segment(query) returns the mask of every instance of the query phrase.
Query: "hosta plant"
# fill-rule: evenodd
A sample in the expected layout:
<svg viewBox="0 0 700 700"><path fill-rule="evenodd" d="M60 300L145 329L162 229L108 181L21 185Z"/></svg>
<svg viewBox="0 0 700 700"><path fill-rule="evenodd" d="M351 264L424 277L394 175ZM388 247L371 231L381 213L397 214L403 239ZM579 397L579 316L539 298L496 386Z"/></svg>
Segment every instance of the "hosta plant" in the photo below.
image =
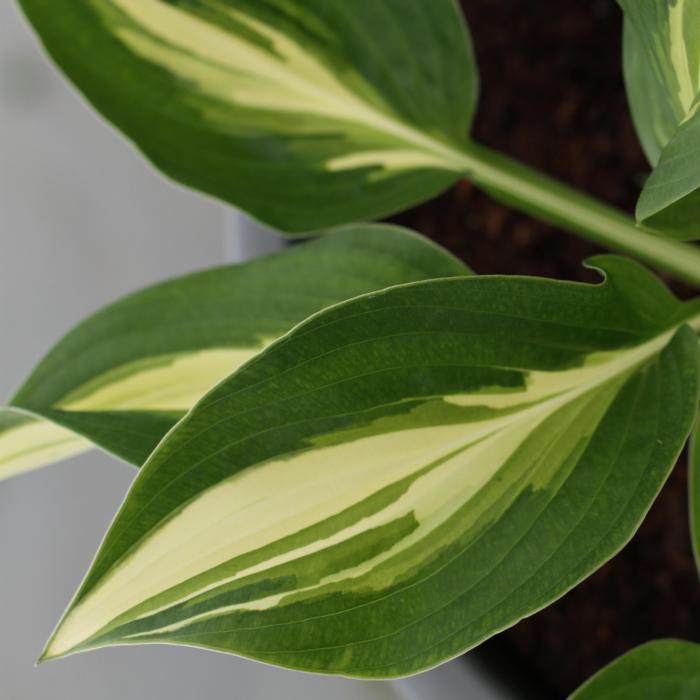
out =
<svg viewBox="0 0 700 700"><path fill-rule="evenodd" d="M694 425L700 388L700 301L678 301L642 262L700 288L700 250L688 240L700 238L700 0L620 0L625 16L625 77L635 124L653 170L640 195L636 220L474 142L469 134L477 103L478 71L466 25L455 0L23 0L19 2L50 55L93 105L168 176L242 208L272 227L312 239L271 257L179 278L133 294L88 318L55 345L0 414L0 476L11 476L97 445L140 469L80 589L42 653L45 659L113 644L168 642L212 648L296 669L371 678L408 675L439 664L546 606L601 566L631 539L664 483ZM357 222L384 217L442 192L459 178L467 178L498 199L630 257L603 255L586 262L601 278L592 284L512 276L478 276L440 247L402 228ZM697 648L680 642L659 642L631 653L583 686L576 698L629 697L638 684L655 688L672 668L681 691L698 695ZM692 481L693 512L700 511L697 480Z"/></svg>

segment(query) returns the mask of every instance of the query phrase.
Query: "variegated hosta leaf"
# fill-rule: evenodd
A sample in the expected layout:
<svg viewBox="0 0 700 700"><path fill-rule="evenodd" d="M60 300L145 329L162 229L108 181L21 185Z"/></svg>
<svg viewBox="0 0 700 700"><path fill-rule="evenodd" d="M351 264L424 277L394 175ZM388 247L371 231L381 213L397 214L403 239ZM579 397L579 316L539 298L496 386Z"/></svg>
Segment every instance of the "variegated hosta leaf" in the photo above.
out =
<svg viewBox="0 0 700 700"><path fill-rule="evenodd" d="M468 268L441 248L406 230L387 226L355 226L281 253L244 264L201 272L148 288L105 308L75 328L41 362L6 409L0 409L0 479L88 449L94 443L139 467L166 432L206 391L294 325L330 304L398 283L469 274Z"/></svg>
<svg viewBox="0 0 700 700"><path fill-rule="evenodd" d="M637 219L642 224L670 236L686 239L699 239L700 185L700 114L697 109L700 102L700 0L619 0L626 14L624 43L626 84L634 121L644 149L654 169L644 188L638 204Z"/></svg>
<svg viewBox="0 0 700 700"><path fill-rule="evenodd" d="M89 448L90 442L73 432L54 423L11 407L1 407L0 412L0 478L5 479L25 472L46 464L79 454Z"/></svg>
<svg viewBox="0 0 700 700"><path fill-rule="evenodd" d="M658 640L643 645L627 653L600 671L571 696L569 700L692 700L700 697L700 645L680 640Z"/></svg>
<svg viewBox="0 0 700 700"><path fill-rule="evenodd" d="M633 534L671 469L694 420L698 397L698 339L690 326L700 329L700 308L678 303L653 276L632 262L609 256L595 263L609 273L605 284L589 285L515 277L472 277L400 286L332 307L303 323L208 394L155 451L138 476L83 585L47 647L44 659L116 643L172 642L214 648L297 669L367 677L401 676L438 664L553 601L614 554Z"/></svg>
<svg viewBox="0 0 700 700"><path fill-rule="evenodd" d="M464 167L458 152L470 127L475 107L477 79L470 39L455 0L84 0L19 0L52 57L94 105L133 140L154 163L171 177L242 207L264 221L287 231L302 231L377 217L405 208L448 187Z"/></svg>

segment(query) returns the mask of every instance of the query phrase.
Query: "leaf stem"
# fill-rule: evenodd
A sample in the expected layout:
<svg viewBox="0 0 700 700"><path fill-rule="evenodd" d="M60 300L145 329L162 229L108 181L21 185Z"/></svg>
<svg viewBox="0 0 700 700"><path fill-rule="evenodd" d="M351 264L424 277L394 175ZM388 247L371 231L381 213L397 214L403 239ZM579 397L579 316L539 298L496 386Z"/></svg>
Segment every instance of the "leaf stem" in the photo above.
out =
<svg viewBox="0 0 700 700"><path fill-rule="evenodd" d="M496 199L535 217L568 230L586 239L610 249L631 255L700 289L700 247L650 234L639 228L631 217L619 210L512 159L472 142L462 154L461 162L464 175Z"/></svg>

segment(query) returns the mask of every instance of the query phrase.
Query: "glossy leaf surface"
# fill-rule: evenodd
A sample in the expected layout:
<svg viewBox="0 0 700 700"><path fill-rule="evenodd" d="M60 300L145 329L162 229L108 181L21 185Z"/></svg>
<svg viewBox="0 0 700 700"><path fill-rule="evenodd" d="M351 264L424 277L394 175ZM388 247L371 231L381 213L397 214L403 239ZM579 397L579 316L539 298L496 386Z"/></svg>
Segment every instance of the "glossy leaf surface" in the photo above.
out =
<svg viewBox="0 0 700 700"><path fill-rule="evenodd" d="M636 127L646 154L654 169L646 183L637 207L637 218L640 223L665 235L683 239L700 239L698 216L700 208L700 118L698 107L700 100L700 0L619 0L626 14L624 46L627 90Z"/></svg>
<svg viewBox="0 0 700 700"><path fill-rule="evenodd" d="M700 645L680 640L658 640L641 646L624 655L599 672L570 697L570 700L690 700L700 697Z"/></svg>
<svg viewBox="0 0 700 700"><path fill-rule="evenodd" d="M412 232L389 226L354 226L284 252L244 264L196 273L145 289L101 310L75 328L49 352L12 400L12 406L0 411L0 479L88 449L93 443L136 465L141 465L161 438L204 393L271 342L310 315L330 304L398 283L468 274L467 268L450 254Z"/></svg>
<svg viewBox="0 0 700 700"><path fill-rule="evenodd" d="M700 309L677 302L649 272L624 259L605 257L596 262L609 276L603 284L587 285L517 277L470 277L400 286L337 305L303 323L208 394L157 449L137 477L83 585L46 650L45 659L115 643L171 642L214 648L297 669L365 677L403 676L438 664L553 601L612 556L631 537L664 482L693 424L698 398L698 340L691 326L700 327Z"/></svg>
<svg viewBox="0 0 700 700"><path fill-rule="evenodd" d="M52 57L90 101L170 177L242 207L260 219L285 231L302 231L376 218L408 207L447 188L462 168L458 152L468 133L475 108L477 76L470 40L456 0L251 0L19 0Z"/></svg>

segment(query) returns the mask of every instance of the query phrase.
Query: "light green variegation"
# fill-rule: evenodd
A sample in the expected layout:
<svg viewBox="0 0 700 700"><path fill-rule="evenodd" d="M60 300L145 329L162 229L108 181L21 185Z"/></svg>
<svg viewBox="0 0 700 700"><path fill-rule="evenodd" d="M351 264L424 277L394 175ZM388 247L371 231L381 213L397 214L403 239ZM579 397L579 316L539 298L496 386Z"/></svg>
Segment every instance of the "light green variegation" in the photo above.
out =
<svg viewBox="0 0 700 700"><path fill-rule="evenodd" d="M643 232L629 216L471 141L469 135L477 100L477 71L469 35L457 0L108 0L18 0L51 56L94 106L133 141L156 166L175 179L245 209L260 220L291 233L314 231L324 227L383 217L438 194L460 177L467 177L496 198L614 250L633 256L700 286L700 250Z"/></svg>
<svg viewBox="0 0 700 700"><path fill-rule="evenodd" d="M162 437L204 393L271 342L306 317L330 304L398 283L469 274L466 267L441 248L406 230L387 226L356 226L254 262L197 273L148 288L105 308L75 328L51 350L14 397L9 408L0 409L0 478L8 477L98 445L139 467Z"/></svg>
<svg viewBox="0 0 700 700"><path fill-rule="evenodd" d="M658 640L643 645L627 653L600 671L571 696L569 700L693 700L700 697L700 645L680 640Z"/></svg>
<svg viewBox="0 0 700 700"><path fill-rule="evenodd" d="M694 422L698 397L700 308L676 301L654 277L630 261L609 257L595 261L609 276L600 286L515 277L470 277L400 286L343 303L318 314L272 345L206 396L164 440L140 472L73 603L46 648L43 659L112 644L170 642L214 648L297 669L364 677L397 677L436 665L552 602L619 550L630 539L666 478Z"/></svg>
<svg viewBox="0 0 700 700"><path fill-rule="evenodd" d="M129 136L158 167L174 178L233 203L280 229L299 232L381 216L403 209L446 189L463 169L459 154L475 110L477 77L470 40L455 0L249 0L21 0L22 6L53 58L100 111Z"/></svg>
<svg viewBox="0 0 700 700"><path fill-rule="evenodd" d="M46 420L11 407L1 407L0 412L0 478L5 479L53 462L79 454L89 448L90 443L72 431Z"/></svg>
<svg viewBox="0 0 700 700"><path fill-rule="evenodd" d="M676 238L700 239L698 216L700 208L700 116L697 109L700 101L700 0L619 0L626 14L624 47L626 82L633 116L643 147L654 170L647 182L638 203L637 218L640 223Z"/></svg>

